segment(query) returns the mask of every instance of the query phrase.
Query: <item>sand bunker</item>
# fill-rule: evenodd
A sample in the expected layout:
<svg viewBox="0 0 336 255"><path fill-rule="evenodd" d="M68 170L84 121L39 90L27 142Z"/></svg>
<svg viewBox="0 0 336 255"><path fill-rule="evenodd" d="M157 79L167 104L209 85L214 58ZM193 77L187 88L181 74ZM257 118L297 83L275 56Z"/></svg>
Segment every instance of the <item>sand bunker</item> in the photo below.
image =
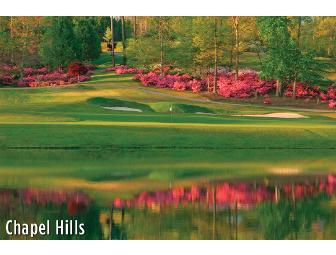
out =
<svg viewBox="0 0 336 255"><path fill-rule="evenodd" d="M263 114L245 115L232 115L234 116L251 117L259 117L276 118L295 119L300 118L307 118L307 117L300 114L294 113L271 113L267 114Z"/></svg>
<svg viewBox="0 0 336 255"><path fill-rule="evenodd" d="M140 109L135 108L123 107L102 107L105 109L120 111L124 111L135 112L144 112Z"/></svg>
<svg viewBox="0 0 336 255"><path fill-rule="evenodd" d="M205 112L197 112L194 114L208 115L217 115L217 114Z"/></svg>

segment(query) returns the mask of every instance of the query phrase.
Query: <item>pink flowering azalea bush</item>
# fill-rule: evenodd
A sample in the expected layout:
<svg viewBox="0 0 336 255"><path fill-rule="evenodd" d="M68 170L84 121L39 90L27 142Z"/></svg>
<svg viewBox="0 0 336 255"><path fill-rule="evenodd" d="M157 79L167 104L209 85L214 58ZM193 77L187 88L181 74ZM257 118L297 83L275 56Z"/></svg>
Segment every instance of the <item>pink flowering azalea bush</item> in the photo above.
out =
<svg viewBox="0 0 336 255"><path fill-rule="evenodd" d="M259 95L264 95L270 92L274 87L274 82L267 81L261 80L256 72L252 70L244 70L239 73L237 81L235 78L235 74L231 72L225 73L220 74L218 81L218 93L219 95L227 98L231 97L236 98L247 98Z"/></svg>
<svg viewBox="0 0 336 255"><path fill-rule="evenodd" d="M4 64L0 64L0 84L5 85L15 85L15 81L19 76L20 75L19 70L17 66L15 66Z"/></svg>
<svg viewBox="0 0 336 255"><path fill-rule="evenodd" d="M313 98L319 97L323 103L328 103L329 108L336 108L336 87L334 86L329 86L326 91L322 91L319 86L312 86L302 83L298 82L296 88L296 97L299 98L303 98L307 101ZM289 97L293 96L293 87L294 86L290 85L286 88L284 95Z"/></svg>
<svg viewBox="0 0 336 255"><path fill-rule="evenodd" d="M330 100L328 105L330 109L331 108L336 108L336 100Z"/></svg>
<svg viewBox="0 0 336 255"><path fill-rule="evenodd" d="M35 68L29 67L23 68L21 72L17 67L8 65L0 65L0 84L5 85L15 85L21 87L37 87L52 86L72 84L89 80L93 71L89 71L95 66L82 63L76 62L65 68L58 68L52 71L50 71L47 67Z"/></svg>
<svg viewBox="0 0 336 255"><path fill-rule="evenodd" d="M118 74L134 74L139 72L140 71L136 68L129 67L126 65L119 65L117 66L104 69L106 70L104 71L109 72L113 71L117 73Z"/></svg>
<svg viewBox="0 0 336 255"><path fill-rule="evenodd" d="M203 85L202 87L202 82L198 80L194 79L192 80L190 80L189 83L189 87L191 88L192 92L197 93L201 92Z"/></svg>
<svg viewBox="0 0 336 255"><path fill-rule="evenodd" d="M336 87L334 86L329 86L326 92L321 91L319 96L322 102L328 102L329 109L330 108L336 108Z"/></svg>
<svg viewBox="0 0 336 255"><path fill-rule="evenodd" d="M297 98L312 98L318 96L320 92L320 87L318 86L310 86L306 84L298 82L296 86L296 88L295 93ZM293 87L292 85L288 85L284 93L285 96L288 97L292 97L293 95Z"/></svg>
<svg viewBox="0 0 336 255"><path fill-rule="evenodd" d="M45 74L38 74L25 76L21 79L18 81L17 85L21 87L40 87L51 86L64 85L87 81L90 80L90 75L86 74L78 74L76 75L68 73L67 71L60 68L56 70Z"/></svg>
<svg viewBox="0 0 336 255"><path fill-rule="evenodd" d="M199 80L195 79L189 74L182 74L184 75L176 74L160 74L156 72L152 72L146 73L138 72L133 78L133 80L140 81L142 85L147 87L151 86L159 88L167 88L180 91L190 90L196 93L200 92L204 88L203 83Z"/></svg>

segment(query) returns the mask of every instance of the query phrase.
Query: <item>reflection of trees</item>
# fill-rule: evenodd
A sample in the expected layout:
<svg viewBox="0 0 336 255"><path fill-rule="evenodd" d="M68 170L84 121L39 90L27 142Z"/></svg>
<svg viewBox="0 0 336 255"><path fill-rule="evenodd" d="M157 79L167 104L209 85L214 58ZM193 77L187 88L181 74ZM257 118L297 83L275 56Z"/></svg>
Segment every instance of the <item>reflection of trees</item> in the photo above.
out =
<svg viewBox="0 0 336 255"><path fill-rule="evenodd" d="M227 182L223 183L210 184L202 187L180 188L175 188L165 191L158 191L151 193L143 193L131 200L126 201L116 200L114 204L125 208L127 217L123 225L129 239L304 239L335 238L336 232L333 227L336 225L333 207L330 202L335 191L336 183L335 177L329 176L324 179L315 179L311 182L307 181L296 183L287 183L271 185L261 185L245 183L231 184Z"/></svg>
<svg viewBox="0 0 336 255"><path fill-rule="evenodd" d="M311 226L316 222L322 222L326 225L331 221L335 220L334 212L322 204L330 199L323 193L313 197L307 197L297 201L289 200L282 200L277 203L271 203L267 202L257 206L258 224L265 239L311 239L314 231ZM323 231L323 228L318 230Z"/></svg>
<svg viewBox="0 0 336 255"><path fill-rule="evenodd" d="M140 194L132 201L114 200L113 209L100 209L83 194L62 192L50 192L31 190L0 190L0 225L4 226L7 219L16 219L20 222L31 223L49 220L72 219L85 223L86 235L82 236L55 236L53 229L50 236L35 237L43 239L132 239L323 239L334 239L336 235L335 193L336 180L328 176L327 179L285 184L270 185L242 183L212 183L199 187L179 188ZM5 233L4 228L0 228L0 239L9 238Z"/></svg>
<svg viewBox="0 0 336 255"><path fill-rule="evenodd" d="M83 194L75 193L31 190L0 190L0 225L5 226L8 219L15 219L21 223L45 223L50 219L50 235L46 236L35 236L34 239L101 239L102 236L99 222L99 213L98 209L94 203L89 203L88 198ZM81 223L85 223L85 235L80 236L78 235L56 235L54 224L55 220L76 220ZM0 231L0 239L6 239L10 238L17 239L22 239L29 238L29 236L8 236L5 231L5 228L1 226Z"/></svg>

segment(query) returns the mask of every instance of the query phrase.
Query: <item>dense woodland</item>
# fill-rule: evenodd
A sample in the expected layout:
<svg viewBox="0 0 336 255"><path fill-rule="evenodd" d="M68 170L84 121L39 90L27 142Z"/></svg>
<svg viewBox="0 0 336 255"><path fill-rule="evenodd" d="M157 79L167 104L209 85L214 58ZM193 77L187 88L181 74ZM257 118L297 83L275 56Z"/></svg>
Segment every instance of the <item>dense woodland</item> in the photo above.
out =
<svg viewBox="0 0 336 255"><path fill-rule="evenodd" d="M328 81L325 74L334 68L336 53L336 17L175 17L122 17L0 17L0 63L15 66L17 70L22 70L26 67L38 67L45 66L52 68L66 66L75 61L87 62L96 59L100 56L102 42L115 46L117 41L123 46L122 57L123 64L147 70L160 70L161 75L169 69L179 73L188 73L194 77L201 78L211 73L213 82L207 89L217 94L217 85L221 72L230 70L234 75L234 79L239 80L239 70L247 67L240 64L244 61L244 54L252 53L257 63L249 68L260 71L260 78L275 81L275 94L279 96L285 93L284 86L292 86L294 93L298 82L314 85L326 84L331 85L333 81ZM114 47L109 47L112 52L111 63L116 65Z"/></svg>

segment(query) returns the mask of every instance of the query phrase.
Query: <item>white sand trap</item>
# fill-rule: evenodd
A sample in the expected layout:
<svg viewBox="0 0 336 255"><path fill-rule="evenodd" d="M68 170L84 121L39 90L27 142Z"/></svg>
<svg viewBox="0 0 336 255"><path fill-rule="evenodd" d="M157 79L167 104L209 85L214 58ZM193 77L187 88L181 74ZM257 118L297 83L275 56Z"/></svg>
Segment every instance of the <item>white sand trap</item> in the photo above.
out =
<svg viewBox="0 0 336 255"><path fill-rule="evenodd" d="M251 117L259 117L276 118L292 119L303 118L309 118L300 114L294 113L271 113L269 114L263 114L245 115L231 115L234 116Z"/></svg>
<svg viewBox="0 0 336 255"><path fill-rule="evenodd" d="M195 112L195 114L208 115L216 115L218 114L204 112Z"/></svg>
<svg viewBox="0 0 336 255"><path fill-rule="evenodd" d="M105 109L109 109L111 110L122 111L137 112L144 112L140 109L135 108L123 107L102 107Z"/></svg>

